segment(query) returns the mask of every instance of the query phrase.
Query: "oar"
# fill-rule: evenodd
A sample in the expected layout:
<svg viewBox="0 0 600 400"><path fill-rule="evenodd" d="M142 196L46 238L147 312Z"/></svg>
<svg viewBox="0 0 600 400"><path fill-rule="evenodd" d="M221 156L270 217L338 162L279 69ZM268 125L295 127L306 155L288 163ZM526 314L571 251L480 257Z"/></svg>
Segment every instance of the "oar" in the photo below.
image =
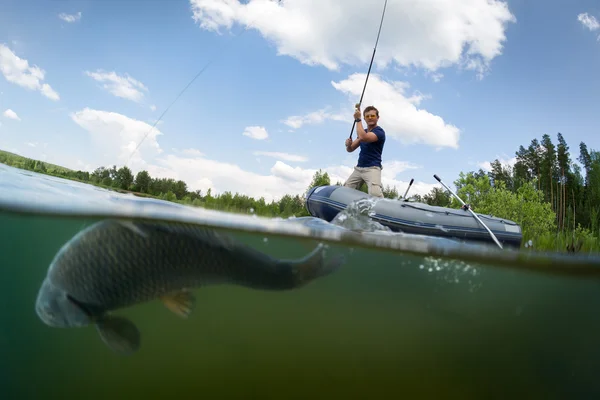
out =
<svg viewBox="0 0 600 400"><path fill-rule="evenodd" d="M453 192L448 186L446 186L436 174L434 174L434 178L439 182L457 199L463 204L463 209L465 209L469 211L489 233L492 237L496 244L502 249L504 248L502 246L496 237L493 233L483 222L471 209L469 206L464 203L460 197Z"/></svg>
<svg viewBox="0 0 600 400"><path fill-rule="evenodd" d="M409 184L403 197L403 198L406 202L406 197L408 192L414 181L414 178L412 178Z"/></svg>

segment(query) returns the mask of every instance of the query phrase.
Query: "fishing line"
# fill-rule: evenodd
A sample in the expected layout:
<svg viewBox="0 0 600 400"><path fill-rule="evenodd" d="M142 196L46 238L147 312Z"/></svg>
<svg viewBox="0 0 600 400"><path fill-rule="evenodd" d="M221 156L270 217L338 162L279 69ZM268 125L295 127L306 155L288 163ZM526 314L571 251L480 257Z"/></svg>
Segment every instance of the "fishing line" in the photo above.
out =
<svg viewBox="0 0 600 400"><path fill-rule="evenodd" d="M381 30L384 18L386 8L387 4L387 0L385 0L383 11L382 15L375 45L370 63L367 74L365 82L359 103L356 106L356 108L360 108L360 106L362 103L363 98L367 84L374 58ZM352 138L353 132L356 122L354 120L350 134L350 139Z"/></svg>
<svg viewBox="0 0 600 400"><path fill-rule="evenodd" d="M163 112L135 148L129 156L127 160L126 165L130 162L132 156L136 152L152 130L153 130L163 117L174 104L192 84L218 57L223 55L228 47L238 38L242 36L246 32L247 32L252 25L257 19L254 19L239 33L232 38L225 46L225 49L222 48L222 52L215 57L206 64L192 79L183 89ZM119 137L125 127L123 127L119 133ZM280 4L283 0L277 0L277 3Z"/></svg>

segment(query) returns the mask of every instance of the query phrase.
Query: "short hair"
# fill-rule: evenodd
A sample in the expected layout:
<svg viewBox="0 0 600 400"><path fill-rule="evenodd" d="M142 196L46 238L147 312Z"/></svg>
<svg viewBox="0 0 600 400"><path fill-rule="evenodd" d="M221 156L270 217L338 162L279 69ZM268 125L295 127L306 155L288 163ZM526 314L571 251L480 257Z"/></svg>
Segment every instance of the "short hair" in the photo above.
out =
<svg viewBox="0 0 600 400"><path fill-rule="evenodd" d="M373 106L367 106L364 110L363 112L363 116L366 115L367 112L373 110L376 112L377 117L379 117L379 113L378 109Z"/></svg>

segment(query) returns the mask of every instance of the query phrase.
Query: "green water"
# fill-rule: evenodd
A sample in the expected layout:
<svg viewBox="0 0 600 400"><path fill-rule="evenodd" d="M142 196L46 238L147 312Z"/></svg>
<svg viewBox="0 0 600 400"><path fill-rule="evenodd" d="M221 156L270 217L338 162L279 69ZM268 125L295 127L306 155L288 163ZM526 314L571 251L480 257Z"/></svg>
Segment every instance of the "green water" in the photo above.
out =
<svg viewBox="0 0 600 400"><path fill-rule="evenodd" d="M331 245L331 250L345 252L348 262L337 272L294 292L264 292L231 286L213 286L196 289L197 304L189 320L182 320L157 301L118 312L131 318L142 332L142 348L133 357L119 357L104 345L94 328L64 329L45 327L33 310L37 291L53 256L68 239L95 220L0 213L0 399L47 399L254 398L258 399L357 398L396 398L475 399L488 398L591 399L600 397L600 345L600 285L598 280L543 275L502 268L443 261L437 264L396 253ZM236 238L276 257L301 257L314 248L317 242L262 234L236 233Z"/></svg>

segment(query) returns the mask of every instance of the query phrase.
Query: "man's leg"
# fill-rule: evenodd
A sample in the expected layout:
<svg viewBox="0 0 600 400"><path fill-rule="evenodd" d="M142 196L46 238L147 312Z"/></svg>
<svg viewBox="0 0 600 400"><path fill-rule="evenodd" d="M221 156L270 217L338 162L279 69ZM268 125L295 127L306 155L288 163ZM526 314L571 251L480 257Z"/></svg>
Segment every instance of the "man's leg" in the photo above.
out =
<svg viewBox="0 0 600 400"><path fill-rule="evenodd" d="M383 190L381 182L381 169L378 167L370 167L372 168L367 168L363 170L362 176L366 183L368 188L368 193L373 196L383 198Z"/></svg>
<svg viewBox="0 0 600 400"><path fill-rule="evenodd" d="M361 176L361 172L355 167L352 173L346 181L343 186L348 187L354 189L358 189L362 183L363 181L363 177Z"/></svg>

